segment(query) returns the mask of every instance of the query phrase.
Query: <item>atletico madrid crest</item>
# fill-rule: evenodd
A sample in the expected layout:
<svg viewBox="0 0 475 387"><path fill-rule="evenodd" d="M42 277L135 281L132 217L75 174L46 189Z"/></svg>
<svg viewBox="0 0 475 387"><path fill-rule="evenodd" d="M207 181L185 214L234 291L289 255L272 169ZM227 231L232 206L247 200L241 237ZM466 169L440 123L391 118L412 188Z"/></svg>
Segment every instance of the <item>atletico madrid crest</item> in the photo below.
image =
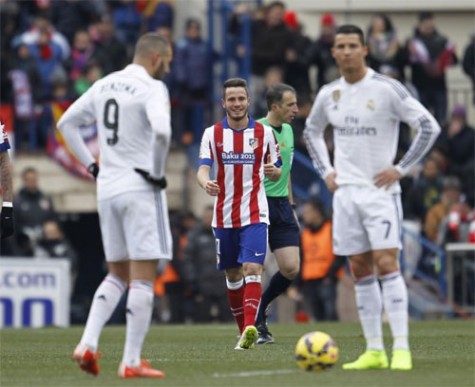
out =
<svg viewBox="0 0 475 387"><path fill-rule="evenodd" d="M254 151L259 145L259 139L257 138L250 138L249 141L249 145Z"/></svg>

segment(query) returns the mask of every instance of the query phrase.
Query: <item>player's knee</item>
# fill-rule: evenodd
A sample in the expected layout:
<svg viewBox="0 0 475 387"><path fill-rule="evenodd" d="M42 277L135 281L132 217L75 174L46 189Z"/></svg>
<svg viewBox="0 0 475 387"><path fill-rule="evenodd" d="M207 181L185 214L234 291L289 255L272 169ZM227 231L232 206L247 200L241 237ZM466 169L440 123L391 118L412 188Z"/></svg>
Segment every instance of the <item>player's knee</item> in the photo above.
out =
<svg viewBox="0 0 475 387"><path fill-rule="evenodd" d="M108 264L108 273L109 273L117 277L123 281L127 283L130 281L130 276L129 263L127 262L111 262L109 263Z"/></svg>
<svg viewBox="0 0 475 387"><path fill-rule="evenodd" d="M298 275L299 271L299 266L297 265L293 265L295 266L289 266L285 267L280 270L281 274L288 279L291 280L295 279Z"/></svg>
<svg viewBox="0 0 475 387"><path fill-rule="evenodd" d="M387 255L380 257L377 261L377 267L378 275L383 275L399 270L397 259L389 255Z"/></svg>
<svg viewBox="0 0 475 387"><path fill-rule="evenodd" d="M243 279L243 275L242 268L234 268L230 269L226 269L225 272L226 277L228 281L233 282L237 282Z"/></svg>
<svg viewBox="0 0 475 387"><path fill-rule="evenodd" d="M368 276L373 274L373 268L369 265L365 263L358 261L351 261L350 267L353 278L357 280L358 279Z"/></svg>
<svg viewBox="0 0 475 387"><path fill-rule="evenodd" d="M285 277L290 280L292 280L296 278L299 272L300 268L300 263L298 251L296 253L292 252L292 254L286 253L288 254L284 254L277 252L275 254L279 269L280 273Z"/></svg>
<svg viewBox="0 0 475 387"><path fill-rule="evenodd" d="M255 275L261 275L263 271L263 269L262 265L254 263L245 263L243 266L244 276Z"/></svg>

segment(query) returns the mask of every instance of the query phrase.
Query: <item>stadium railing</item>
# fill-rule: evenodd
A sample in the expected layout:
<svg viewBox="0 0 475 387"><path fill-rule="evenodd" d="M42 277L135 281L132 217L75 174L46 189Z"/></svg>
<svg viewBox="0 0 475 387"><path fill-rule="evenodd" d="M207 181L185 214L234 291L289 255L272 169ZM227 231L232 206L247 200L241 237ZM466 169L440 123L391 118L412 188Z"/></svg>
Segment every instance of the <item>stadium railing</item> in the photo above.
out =
<svg viewBox="0 0 475 387"><path fill-rule="evenodd" d="M455 305L462 311L475 316L475 307L474 303L475 293L475 244L471 243L449 243L445 245L446 269L447 280L446 287L447 302L451 305Z"/></svg>
<svg viewBox="0 0 475 387"><path fill-rule="evenodd" d="M413 239L420 247L419 251L424 251L420 254L432 255L434 262L434 271L436 277L430 275L419 269L417 264L422 256L413 257L409 260L404 249L401 252L400 260L403 271L408 275L420 280L437 292L441 298L446 298L447 294L447 281L445 276L446 268L446 255L444 249L433 243L421 235L410 230L406 227L402 227L402 235L404 240L407 237ZM408 261L416 262L412 265L408 265Z"/></svg>

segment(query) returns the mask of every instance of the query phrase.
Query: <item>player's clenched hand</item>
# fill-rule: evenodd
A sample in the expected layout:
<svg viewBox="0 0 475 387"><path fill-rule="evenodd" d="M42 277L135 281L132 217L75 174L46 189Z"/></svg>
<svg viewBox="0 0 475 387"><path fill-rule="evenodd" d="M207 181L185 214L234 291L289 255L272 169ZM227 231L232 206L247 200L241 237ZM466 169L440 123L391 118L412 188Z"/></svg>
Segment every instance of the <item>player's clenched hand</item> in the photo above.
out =
<svg viewBox="0 0 475 387"><path fill-rule="evenodd" d="M384 187L388 188L394 183L402 178L402 176L400 172L393 166L390 167L375 175L374 180L375 185L378 187Z"/></svg>
<svg viewBox="0 0 475 387"><path fill-rule="evenodd" d="M216 180L208 180L205 184L204 188L207 193L211 196L217 196L220 192L220 190L219 185L218 185Z"/></svg>
<svg viewBox="0 0 475 387"><path fill-rule="evenodd" d="M143 177L146 181L150 183L156 187L161 189L165 189L167 186L167 182L165 177L159 178L157 178L153 176L147 171L137 168L135 168L135 171Z"/></svg>
<svg viewBox="0 0 475 387"><path fill-rule="evenodd" d="M272 181L276 181L279 179L281 170L278 168L272 163L270 155L267 156L267 161L264 165L264 176L268 178L268 179Z"/></svg>
<svg viewBox="0 0 475 387"><path fill-rule="evenodd" d="M13 208L11 207L3 206L1 210L0 225L1 230L0 228L1 239L7 238L8 237L12 235L14 231L13 214Z"/></svg>
<svg viewBox="0 0 475 387"><path fill-rule="evenodd" d="M98 164L94 162L87 168L89 172L94 178L95 179L97 179L99 172L99 168Z"/></svg>
<svg viewBox="0 0 475 387"><path fill-rule="evenodd" d="M332 172L325 177L325 182L327 187L331 192L335 192L338 187L337 183L336 182L336 172Z"/></svg>

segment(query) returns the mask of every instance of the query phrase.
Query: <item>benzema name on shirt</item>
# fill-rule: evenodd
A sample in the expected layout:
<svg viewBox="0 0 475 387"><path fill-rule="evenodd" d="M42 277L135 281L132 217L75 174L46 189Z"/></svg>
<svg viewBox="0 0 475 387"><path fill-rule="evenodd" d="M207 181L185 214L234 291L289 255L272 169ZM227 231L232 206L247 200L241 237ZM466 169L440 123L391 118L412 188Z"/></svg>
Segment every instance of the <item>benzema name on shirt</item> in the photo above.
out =
<svg viewBox="0 0 475 387"><path fill-rule="evenodd" d="M126 92L132 95L134 95L137 89L133 86L129 84L120 82L113 82L102 85L100 92L102 92L101 93L109 91L122 92Z"/></svg>

